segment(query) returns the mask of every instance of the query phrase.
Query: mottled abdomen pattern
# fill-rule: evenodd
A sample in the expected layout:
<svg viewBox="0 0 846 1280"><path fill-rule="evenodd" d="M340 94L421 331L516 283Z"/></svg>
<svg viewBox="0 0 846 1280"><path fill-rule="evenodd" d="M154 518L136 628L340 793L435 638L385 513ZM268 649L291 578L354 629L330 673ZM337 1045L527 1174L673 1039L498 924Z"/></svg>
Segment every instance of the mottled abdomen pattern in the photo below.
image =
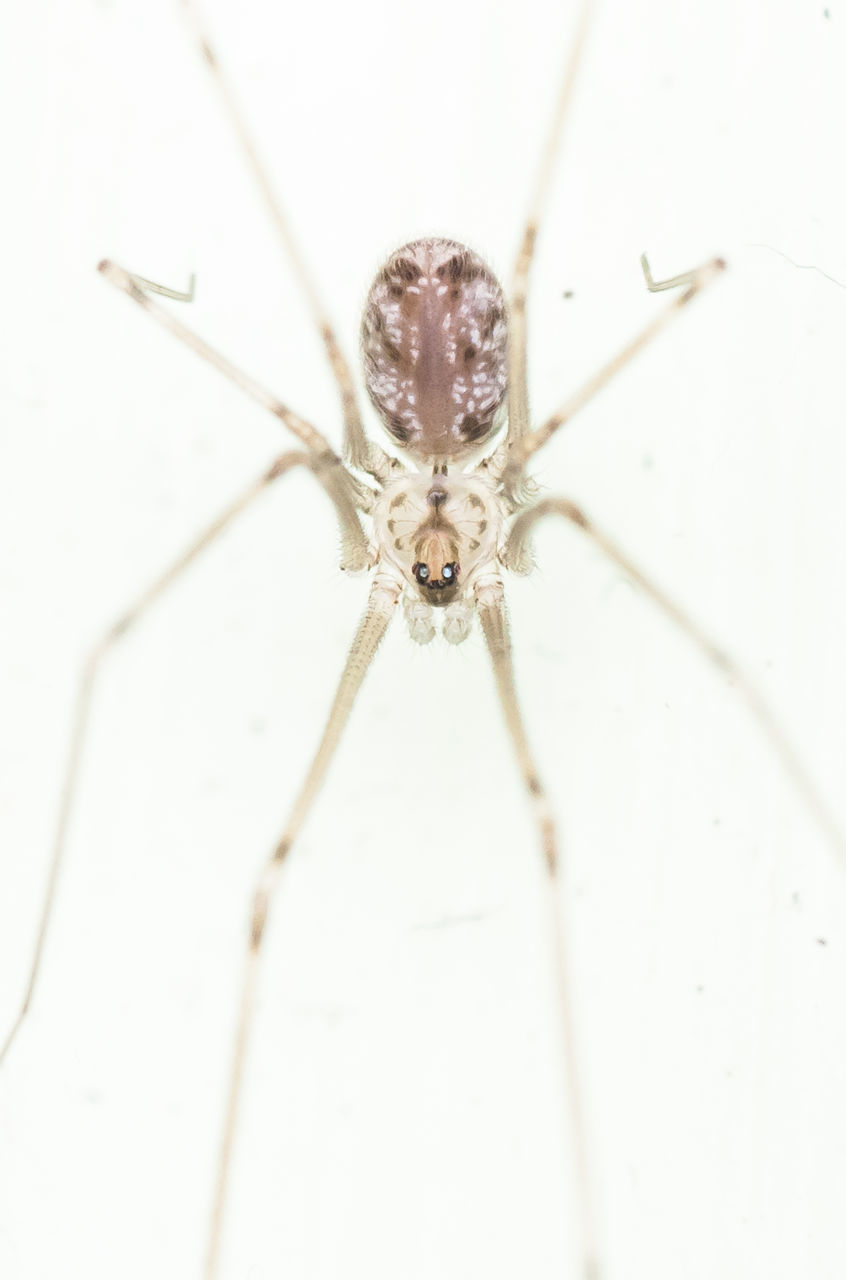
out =
<svg viewBox="0 0 846 1280"><path fill-rule="evenodd" d="M425 461L454 460L478 447L491 433L506 391L508 336L504 295L496 278L478 255L456 241L424 238L401 247L390 257L370 288L362 324L362 350L366 384L371 399L393 439L412 454Z"/></svg>

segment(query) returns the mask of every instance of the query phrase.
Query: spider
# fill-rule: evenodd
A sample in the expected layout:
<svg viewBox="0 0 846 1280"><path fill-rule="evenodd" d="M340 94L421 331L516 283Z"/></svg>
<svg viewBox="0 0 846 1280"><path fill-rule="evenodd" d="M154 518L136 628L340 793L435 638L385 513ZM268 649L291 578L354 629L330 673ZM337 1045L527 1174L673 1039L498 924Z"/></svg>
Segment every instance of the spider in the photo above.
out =
<svg viewBox="0 0 846 1280"><path fill-rule="evenodd" d="M559 872L549 810L542 789L543 766L533 764L514 690L501 592L506 570L519 572L529 568L529 537L536 519L559 514L596 541L602 538L577 506L551 499L532 502L528 467L543 441L530 429L525 408L525 376L520 366L526 342L520 319L522 293L531 259L531 237L524 237L524 250L511 297L511 345L507 356L501 288L478 253L445 239L414 242L393 254L377 278L365 316L365 355L370 367L369 389L376 405L384 411L389 436L410 467L359 434L355 408L346 397L344 461L302 421L287 413L278 413L287 426L300 426L304 449L272 465L255 489L271 488L295 467L309 471L326 490L340 521L346 568L370 572L373 585L370 604L339 692L340 703L327 742L331 745L345 701L355 692L356 662L374 650L389 613L403 612L413 641L428 642L437 626L447 642L464 643L477 617L495 665L498 688L530 801L537 814L545 863L552 880ZM454 312L443 312L442 321L452 316L456 363L460 352L465 385L449 380L446 357L415 384L416 357L409 345L416 307L430 317L445 299L463 314L458 324ZM683 277L668 315L684 307L717 270L715 264ZM138 278L111 266L105 272L151 314L157 314ZM345 394L350 381L331 333L323 322L324 337ZM259 892L253 918L254 954L263 940L265 897ZM286 855L300 814L296 812L270 866L274 872ZM411 382L398 392L391 382L399 364ZM306 786L313 793L326 760L324 751ZM443 406L456 401L456 414L450 428L443 427ZM373 540L361 536L360 515L372 518ZM480 387L481 407L467 387ZM588 1229L588 1257L597 1253ZM421 407L417 415L409 397L414 394ZM398 327L390 308L406 319ZM568 1000L561 1001L566 1024Z"/></svg>

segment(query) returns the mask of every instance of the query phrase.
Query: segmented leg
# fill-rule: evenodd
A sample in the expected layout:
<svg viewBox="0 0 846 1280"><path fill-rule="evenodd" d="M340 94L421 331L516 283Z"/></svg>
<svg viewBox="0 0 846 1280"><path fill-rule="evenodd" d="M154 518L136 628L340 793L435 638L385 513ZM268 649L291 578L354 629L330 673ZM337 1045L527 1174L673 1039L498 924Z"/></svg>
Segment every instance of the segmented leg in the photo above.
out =
<svg viewBox="0 0 846 1280"><path fill-rule="evenodd" d="M592 0L586 0L581 11L576 34L569 53L559 96L529 204L529 210L513 272L511 288L508 408L508 443L520 440L529 431L529 417L527 375L527 326L526 313L530 272L533 260L540 221L547 199L550 182L561 146L562 134L586 39L592 10Z"/></svg>
<svg viewBox="0 0 846 1280"><path fill-rule="evenodd" d="M846 836L812 781L796 750L766 701L747 674L684 610L639 569L607 535L598 529L575 503L560 497L548 497L519 515L514 521L503 553L505 559L524 563L529 553L529 543L532 531L539 520L549 515L559 515L572 522L642 590L694 643L711 663L731 680L743 697L749 709L780 761L788 777L839 859L846 865Z"/></svg>
<svg viewBox="0 0 846 1280"><path fill-rule="evenodd" d="M281 456L241 495L228 506L209 526L139 597L93 648L84 665L78 690L69 750L50 865L28 979L21 1006L0 1050L0 1065L8 1053L31 1005L51 920L84 747L92 700L103 659L112 647L183 572L271 483L297 466L305 466L313 472L335 505L349 567L364 568L368 561L367 542L351 498L338 477L346 474L342 468L328 465L321 456L295 451Z"/></svg>
<svg viewBox="0 0 846 1280"><path fill-rule="evenodd" d="M237 1125L246 1054L251 1027L263 937L273 894L277 887L283 864L317 794L348 718L365 674L386 631L401 591L401 584L378 572L372 586L366 610L353 640L320 743L295 803L283 835L265 864L254 893L248 949L235 1037L229 1087L212 1209L205 1272L206 1280L213 1280L217 1273L222 1227L226 1203L230 1162Z"/></svg>
<svg viewBox="0 0 846 1280"><path fill-rule="evenodd" d="M651 292L684 285L684 291L677 296L670 305L648 324L574 393L559 409L539 427L525 434L506 451L498 452L497 461L490 469L497 479L501 479L507 492L513 493L518 489L527 462L560 428L568 422L623 368L628 364L709 284L724 270L726 264L722 259L716 258L693 270L656 285L652 280L644 257L644 272Z"/></svg>
<svg viewBox="0 0 846 1280"><path fill-rule="evenodd" d="M571 986L569 944L569 895L552 814L529 747L515 687L511 644L502 583L497 581L477 589L476 602L482 628L492 661L497 688L522 777L531 800L538 826L546 867L550 924L555 955L564 1051L567 1073L567 1091L576 1188L580 1201L582 1280L600 1280L600 1255L594 1193L578 1054L578 1043Z"/></svg>
<svg viewBox="0 0 846 1280"><path fill-rule="evenodd" d="M151 299L139 282L140 278L110 260L103 260L97 268L109 281L124 292L156 321L202 358L207 361L251 398L276 416L313 452L334 455L329 442L315 427L295 413L271 393L238 369L222 355Z"/></svg>
<svg viewBox="0 0 846 1280"><path fill-rule="evenodd" d="M256 145L237 104L236 99L200 17L197 7L189 0L181 0L191 20L199 47L215 81L226 111L234 128L270 216L307 300L313 321L322 339L330 366L340 394L344 424L344 454L352 466L369 473L383 483L391 473L391 459L380 447L367 439L360 415L353 378L312 278L308 271L287 219L260 157Z"/></svg>

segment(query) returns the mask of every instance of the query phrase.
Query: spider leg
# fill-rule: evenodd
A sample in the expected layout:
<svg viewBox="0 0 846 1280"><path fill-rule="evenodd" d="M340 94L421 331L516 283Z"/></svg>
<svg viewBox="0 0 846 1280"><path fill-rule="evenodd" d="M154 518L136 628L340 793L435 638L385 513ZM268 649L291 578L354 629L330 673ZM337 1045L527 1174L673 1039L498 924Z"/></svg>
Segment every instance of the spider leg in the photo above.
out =
<svg viewBox="0 0 846 1280"><path fill-rule="evenodd" d="M704 655L738 690L796 790L840 861L846 866L846 836L806 770L793 744L764 697L738 663L728 654L669 596L638 568L608 536L596 527L588 517L575 503L560 497L548 497L518 515L511 528L503 554L504 560L524 561L529 552L529 542L534 525L547 515L559 515L572 522L608 557L688 636Z"/></svg>
<svg viewBox="0 0 846 1280"><path fill-rule="evenodd" d="M347 475L341 466L328 466L320 456L293 450L281 456L243 493L230 504L208 527L144 592L94 646L85 662L78 687L74 717L49 870L27 982L21 1006L0 1050L0 1065L6 1057L31 1006L51 920L84 749L91 706L102 662L110 650L198 556L273 482L297 466L305 466L316 476L334 503L340 524L344 552L349 568L365 568L368 562L367 542L352 501L340 477Z"/></svg>
<svg viewBox="0 0 846 1280"><path fill-rule="evenodd" d="M246 960L233 1051L228 1093L219 1155L204 1274L210 1280L216 1277L231 1158L237 1125L247 1047L251 1029L263 938L273 894L277 888L284 862L315 799L349 716L363 679L389 624L401 590L401 583L378 571L372 585L367 606L351 645L322 736L281 838L267 860L255 887Z"/></svg>
<svg viewBox="0 0 846 1280"><path fill-rule="evenodd" d="M585 0L579 18L576 34L569 52L560 92L529 204L529 210L512 276L509 321L510 328L507 443L512 444L522 439L529 430L529 416L527 374L527 327L526 314L530 271L533 261L540 219L544 209L569 107L587 36L592 10L592 0Z"/></svg>
<svg viewBox="0 0 846 1280"><path fill-rule="evenodd" d="M492 662L496 684L507 726L515 751L519 768L533 807L541 839L547 874L547 894L560 1005L563 1045L566 1067L570 1131L577 1191L580 1201L580 1214L582 1261L581 1280L600 1280L600 1258L595 1199L580 1071L576 1023L571 985L569 943L569 897L562 859L547 796L538 775L528 743L515 687L511 643L502 582L488 580L476 590L477 610Z"/></svg>
<svg viewBox="0 0 846 1280"><path fill-rule="evenodd" d="M642 264L650 293L670 288L682 287L683 291L662 311L576 391L562 406L539 427L528 432L499 454L492 468L493 477L502 480L507 492L512 493L518 490L527 462L560 428L568 422L622 369L637 355L709 284L725 269L725 261L716 258L691 271L657 284L653 281L644 254Z"/></svg>
<svg viewBox="0 0 846 1280"><path fill-rule="evenodd" d="M114 285L123 291L159 324L214 367L256 402L278 417L310 451L335 456L329 442L317 429L235 366L221 354L150 298L144 287L138 283L142 279L110 260L103 260L97 269Z"/></svg>
<svg viewBox="0 0 846 1280"><path fill-rule="evenodd" d="M382 485L392 472L392 459L366 436L360 414L352 374L327 315L314 281L306 266L289 224L217 55L212 46L196 6L189 0L181 0L191 22L200 51L216 83L220 96L286 254L296 273L300 287L307 300L313 322L319 333L340 394L344 424L344 454L351 466L373 475Z"/></svg>

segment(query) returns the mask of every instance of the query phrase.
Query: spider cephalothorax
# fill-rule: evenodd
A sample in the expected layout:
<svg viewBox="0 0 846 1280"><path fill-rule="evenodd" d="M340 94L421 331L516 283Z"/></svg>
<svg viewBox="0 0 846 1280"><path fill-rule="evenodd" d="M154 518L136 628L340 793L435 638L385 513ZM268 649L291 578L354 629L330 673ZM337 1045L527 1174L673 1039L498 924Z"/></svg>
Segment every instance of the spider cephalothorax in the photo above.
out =
<svg viewBox="0 0 846 1280"><path fill-rule="evenodd" d="M434 475L404 474L391 481L380 496L373 511L374 537L382 568L399 572L406 598L414 607L405 607L412 637L423 644L433 637L432 607L445 608L449 614L442 631L447 639L457 643L468 635L474 591L481 576L495 564L504 521L504 505L491 480L483 473L460 473L448 476L442 471ZM466 626L451 625L459 615L468 619Z"/></svg>

